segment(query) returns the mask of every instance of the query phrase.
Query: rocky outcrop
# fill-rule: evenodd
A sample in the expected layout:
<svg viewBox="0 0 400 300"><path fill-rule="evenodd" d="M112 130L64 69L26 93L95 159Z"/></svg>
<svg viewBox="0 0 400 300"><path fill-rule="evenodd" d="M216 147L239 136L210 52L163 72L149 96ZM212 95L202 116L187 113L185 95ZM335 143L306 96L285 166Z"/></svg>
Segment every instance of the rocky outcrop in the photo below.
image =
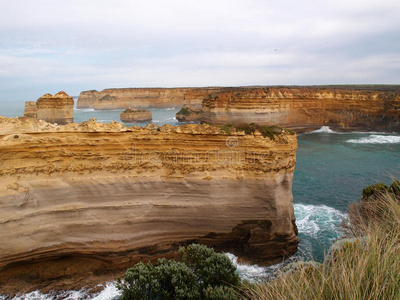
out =
<svg viewBox="0 0 400 300"><path fill-rule="evenodd" d="M257 132L247 135L242 131L228 132L216 126L205 125L163 126L149 125L145 128L134 127L128 128L119 123L102 124L95 121L60 126L40 121L36 123L0 117L0 291L21 291L39 288L51 289L76 288L112 279L121 274L125 268L139 261L153 260L162 256L171 257L178 246L186 243L197 242L234 252L242 258L254 262L272 263L296 252L298 242L293 209L291 188L297 144L296 135L283 130L272 139Z"/></svg>
<svg viewBox="0 0 400 300"><path fill-rule="evenodd" d="M36 102L32 101L26 101L25 104L24 116L28 118L31 118L36 119L37 117L37 107Z"/></svg>
<svg viewBox="0 0 400 300"><path fill-rule="evenodd" d="M180 107L184 105L197 109L201 108L202 100L210 95L211 93L219 90L219 88L210 88L206 87L204 88L134 88L112 89L106 89L99 92L94 90L81 92L77 104L77 108L93 108L97 110L125 109L129 107L142 108L151 108L149 107L163 108Z"/></svg>
<svg viewBox="0 0 400 300"><path fill-rule="evenodd" d="M39 98L36 103L37 109L37 120L43 120L48 122L55 123L62 125L72 123L74 118L74 109L73 111L74 101L69 95L62 91L54 95L46 94Z"/></svg>
<svg viewBox="0 0 400 300"><path fill-rule="evenodd" d="M136 109L128 108L120 114L120 118L122 122L127 123L145 122L153 120L152 119L152 114L150 111L142 109Z"/></svg>
<svg viewBox="0 0 400 300"><path fill-rule="evenodd" d="M367 89L333 88L308 88L270 87L268 88L227 88L212 95L203 101L202 118L203 123L216 124L238 123L242 122L283 126L298 132L313 130L325 125L337 130L380 130L385 131L390 130L400 131L400 89L396 88Z"/></svg>
<svg viewBox="0 0 400 300"><path fill-rule="evenodd" d="M185 105L184 105L182 109L176 114L176 119L180 122L200 122L201 120L201 109L192 109L192 108Z"/></svg>
<svg viewBox="0 0 400 300"><path fill-rule="evenodd" d="M77 104L77 108L81 109L88 108L94 108L94 101L98 100L100 98L99 93L99 92L95 90L92 90L88 91L84 91L80 93Z"/></svg>
<svg viewBox="0 0 400 300"><path fill-rule="evenodd" d="M204 88L196 88L188 90L184 95L184 100L183 104L188 107L195 110L201 110L202 106L202 101L207 98L212 94L220 91L222 89L218 87L206 87Z"/></svg>

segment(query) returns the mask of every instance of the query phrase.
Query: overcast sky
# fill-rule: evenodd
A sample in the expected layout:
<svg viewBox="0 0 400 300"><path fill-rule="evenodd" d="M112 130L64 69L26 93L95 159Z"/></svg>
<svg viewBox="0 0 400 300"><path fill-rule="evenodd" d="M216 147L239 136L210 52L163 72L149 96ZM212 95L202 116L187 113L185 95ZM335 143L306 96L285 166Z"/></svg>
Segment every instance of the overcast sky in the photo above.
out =
<svg viewBox="0 0 400 300"><path fill-rule="evenodd" d="M78 95L83 90L119 87L233 86L248 85L337 84L370 83L400 84L400 0L304 0L300 1L274 0L204 0L200 1L156 0L137 1L133 0L84 1L0 0L0 101L11 100L34 100L46 93L55 93L62 89L71 95Z"/></svg>

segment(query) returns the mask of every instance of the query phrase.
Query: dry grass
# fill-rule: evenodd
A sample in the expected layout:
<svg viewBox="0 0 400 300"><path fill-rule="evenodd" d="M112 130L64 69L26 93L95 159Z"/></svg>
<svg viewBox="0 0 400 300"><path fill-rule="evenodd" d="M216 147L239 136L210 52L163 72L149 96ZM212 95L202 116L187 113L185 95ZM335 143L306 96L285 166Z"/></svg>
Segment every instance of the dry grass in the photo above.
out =
<svg viewBox="0 0 400 300"><path fill-rule="evenodd" d="M339 243L339 247L326 257L324 263L319 266L306 265L291 272L282 273L274 280L266 284L253 285L246 292L248 298L253 299L350 299L400 299L400 204L391 194L384 194L373 203L368 203L368 213L372 217L369 220L364 207L357 209L350 211L353 228L352 232L358 236L353 239Z"/></svg>

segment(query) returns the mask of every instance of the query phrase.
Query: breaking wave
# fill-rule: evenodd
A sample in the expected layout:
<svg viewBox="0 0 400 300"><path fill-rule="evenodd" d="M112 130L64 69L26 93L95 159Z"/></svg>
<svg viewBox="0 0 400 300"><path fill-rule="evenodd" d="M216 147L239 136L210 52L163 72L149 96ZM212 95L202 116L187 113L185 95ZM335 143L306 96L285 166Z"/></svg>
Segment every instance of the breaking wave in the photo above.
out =
<svg viewBox="0 0 400 300"><path fill-rule="evenodd" d="M350 139L345 142L349 143L366 144L389 144L400 143L400 136L386 135L379 135L373 134L369 136L356 139Z"/></svg>
<svg viewBox="0 0 400 300"><path fill-rule="evenodd" d="M329 128L329 126L323 126L319 129L311 132L312 133L338 133L334 131Z"/></svg>

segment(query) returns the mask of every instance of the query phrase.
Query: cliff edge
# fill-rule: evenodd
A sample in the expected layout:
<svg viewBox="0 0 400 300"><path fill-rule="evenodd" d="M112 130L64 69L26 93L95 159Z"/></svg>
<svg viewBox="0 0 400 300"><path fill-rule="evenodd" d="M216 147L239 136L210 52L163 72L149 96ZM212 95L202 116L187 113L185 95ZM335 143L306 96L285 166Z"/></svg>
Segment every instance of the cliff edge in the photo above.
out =
<svg viewBox="0 0 400 300"><path fill-rule="evenodd" d="M293 208L291 187L296 158L297 139L295 134L282 130L273 137L264 137L260 131L249 134L239 130L226 131L217 126L204 125L164 126L149 125L145 128L135 127L128 128L119 123L102 124L92 120L79 124L57 125L41 121L35 122L0 117L0 288L3 292L79 288L114 279L128 267L139 261L153 261L159 257L172 257L179 245L195 242L206 244L220 250L230 251L251 262L274 263L296 252L298 241Z"/></svg>
<svg viewBox="0 0 400 300"><path fill-rule="evenodd" d="M298 132L311 131L324 126L329 126L333 129L341 131L352 131L357 130L400 131L400 90L396 88L392 89L365 89L302 87L262 87L258 88L226 88L211 95L203 101L202 114L202 123L214 124L243 123L241 122L283 126Z"/></svg>

